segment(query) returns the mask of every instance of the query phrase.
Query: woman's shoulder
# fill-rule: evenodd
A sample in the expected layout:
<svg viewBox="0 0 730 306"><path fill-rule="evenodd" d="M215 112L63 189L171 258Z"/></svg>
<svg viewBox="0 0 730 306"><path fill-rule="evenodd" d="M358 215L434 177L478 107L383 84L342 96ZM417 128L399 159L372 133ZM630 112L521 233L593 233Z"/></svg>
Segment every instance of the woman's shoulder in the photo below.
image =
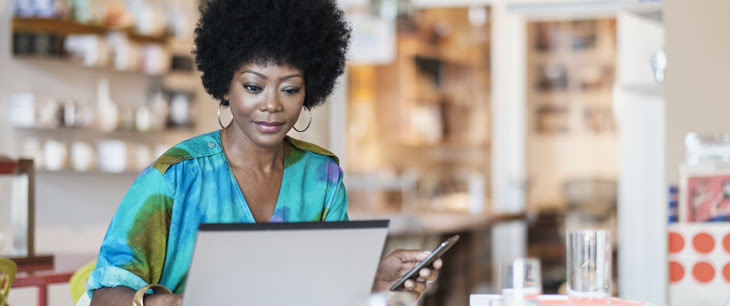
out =
<svg viewBox="0 0 730 306"><path fill-rule="evenodd" d="M308 142L296 139L289 136L285 136L285 142L286 142L296 149L313 153L317 155L333 159L339 166L339 158L333 153L328 150L323 148L318 145Z"/></svg>
<svg viewBox="0 0 730 306"><path fill-rule="evenodd" d="M152 166L157 169L163 174L166 172L169 167L176 164L184 161L212 155L222 152L218 131L216 131L198 135L183 141L173 146L160 156L158 158Z"/></svg>

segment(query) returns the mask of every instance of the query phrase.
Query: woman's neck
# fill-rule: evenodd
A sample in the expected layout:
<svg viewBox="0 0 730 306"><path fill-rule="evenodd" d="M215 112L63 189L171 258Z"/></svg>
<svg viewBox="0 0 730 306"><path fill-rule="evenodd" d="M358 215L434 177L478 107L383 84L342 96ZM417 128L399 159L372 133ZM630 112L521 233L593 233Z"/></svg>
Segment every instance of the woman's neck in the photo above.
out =
<svg viewBox="0 0 730 306"><path fill-rule="evenodd" d="M283 162L284 148L283 141L278 145L270 147L262 147L255 144L242 134L238 135L235 129L230 127L221 130L221 140L224 152L227 156L228 160L232 167L242 168L252 170L257 172L261 171L265 173L269 173L274 170L283 168Z"/></svg>

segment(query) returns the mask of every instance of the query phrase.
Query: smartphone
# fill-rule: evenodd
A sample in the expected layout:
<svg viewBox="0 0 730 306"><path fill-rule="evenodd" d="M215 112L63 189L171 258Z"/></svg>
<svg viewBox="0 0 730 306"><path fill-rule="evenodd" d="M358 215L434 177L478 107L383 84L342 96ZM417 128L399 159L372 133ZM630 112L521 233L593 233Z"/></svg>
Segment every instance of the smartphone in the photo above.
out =
<svg viewBox="0 0 730 306"><path fill-rule="evenodd" d="M459 235L454 235L443 242L432 251L427 258L420 262L393 285L390 289L390 291L394 291L405 285L404 284L407 279L413 279L417 278L419 272L422 268L430 266L435 260L439 258L456 243L459 239Z"/></svg>

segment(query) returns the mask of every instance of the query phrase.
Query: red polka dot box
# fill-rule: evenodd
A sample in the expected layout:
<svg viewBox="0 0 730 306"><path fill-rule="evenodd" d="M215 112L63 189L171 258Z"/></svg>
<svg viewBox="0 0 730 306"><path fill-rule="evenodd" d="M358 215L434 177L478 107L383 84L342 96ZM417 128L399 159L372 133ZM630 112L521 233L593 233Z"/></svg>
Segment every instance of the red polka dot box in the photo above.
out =
<svg viewBox="0 0 730 306"><path fill-rule="evenodd" d="M724 305L730 298L730 221L720 223L677 223L668 225L669 299L669 305Z"/></svg>

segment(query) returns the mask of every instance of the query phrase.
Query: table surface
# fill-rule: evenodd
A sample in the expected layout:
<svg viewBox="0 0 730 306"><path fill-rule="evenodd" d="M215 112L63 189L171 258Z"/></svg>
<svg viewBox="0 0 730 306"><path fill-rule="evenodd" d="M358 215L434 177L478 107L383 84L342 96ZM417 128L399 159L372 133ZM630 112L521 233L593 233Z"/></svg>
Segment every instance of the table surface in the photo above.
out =
<svg viewBox="0 0 730 306"><path fill-rule="evenodd" d="M425 234L439 234L473 230L492 226L497 223L513 221L526 219L526 213L499 213L487 212L479 214L457 213L413 213L413 214L399 212L357 211L353 212L347 212L352 220L390 219L388 235Z"/></svg>
<svg viewBox="0 0 730 306"><path fill-rule="evenodd" d="M469 306L502 306L502 297L498 294L471 294ZM538 296L538 305L569 305L567 295L546 295L548 294ZM611 300L611 305L624 305L647 306L664 306L662 305L646 302L627 300L614 297Z"/></svg>

